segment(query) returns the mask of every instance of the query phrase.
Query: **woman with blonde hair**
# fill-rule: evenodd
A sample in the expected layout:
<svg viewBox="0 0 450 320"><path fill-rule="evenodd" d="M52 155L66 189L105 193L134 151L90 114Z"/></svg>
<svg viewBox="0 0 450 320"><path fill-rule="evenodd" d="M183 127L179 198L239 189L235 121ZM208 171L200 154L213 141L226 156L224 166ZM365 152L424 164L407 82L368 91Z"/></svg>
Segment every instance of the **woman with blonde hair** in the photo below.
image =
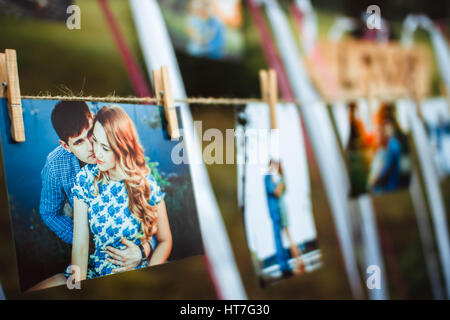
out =
<svg viewBox="0 0 450 320"><path fill-rule="evenodd" d="M86 164L78 174L72 190L74 195L74 234L72 252L72 265L80 268L81 280L110 274L121 270L121 257L113 252L110 247L120 248L125 246L127 241L132 242L142 248L142 244L156 238L157 244L152 251L150 259L144 259L135 269L166 262L172 248L172 238L162 191L151 174L133 122L120 106L112 105L101 108L95 117L92 133L92 140L97 164ZM93 235L94 251L89 257L89 229Z"/></svg>

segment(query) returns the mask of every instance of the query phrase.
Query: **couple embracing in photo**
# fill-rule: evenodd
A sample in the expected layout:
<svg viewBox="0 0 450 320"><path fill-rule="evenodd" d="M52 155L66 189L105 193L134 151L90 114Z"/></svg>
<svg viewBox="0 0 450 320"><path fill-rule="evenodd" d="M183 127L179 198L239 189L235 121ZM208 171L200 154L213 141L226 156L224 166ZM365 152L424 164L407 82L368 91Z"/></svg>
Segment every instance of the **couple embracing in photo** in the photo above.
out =
<svg viewBox="0 0 450 320"><path fill-rule="evenodd" d="M121 107L116 105L103 106L95 116L84 101L61 101L54 107L51 117L52 125L59 137L59 146L49 154L41 174L42 186L39 210L42 219L46 226L65 242L72 245L72 254L71 263L65 271L41 282L29 290L30 291L66 284L75 265L80 272L80 280L87 279L163 263L168 259L172 249L172 237L164 200L165 195L150 172L136 129L131 119ZM64 211L73 212L73 217L69 214Z"/></svg>

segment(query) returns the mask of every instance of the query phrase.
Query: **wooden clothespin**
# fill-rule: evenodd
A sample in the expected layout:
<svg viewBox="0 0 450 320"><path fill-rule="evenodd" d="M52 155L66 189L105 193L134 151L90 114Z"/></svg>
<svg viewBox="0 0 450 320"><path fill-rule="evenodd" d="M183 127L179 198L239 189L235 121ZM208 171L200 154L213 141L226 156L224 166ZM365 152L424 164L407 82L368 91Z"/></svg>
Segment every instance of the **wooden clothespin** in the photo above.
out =
<svg viewBox="0 0 450 320"><path fill-rule="evenodd" d="M11 122L11 131L12 139L16 142L25 142L25 135L22 108L17 63L16 51L11 49L6 49L4 53L0 53L0 78L1 84L0 93L0 97L6 97L8 100L8 110Z"/></svg>
<svg viewBox="0 0 450 320"><path fill-rule="evenodd" d="M175 140L180 138L180 132L178 122L177 115L171 88L170 83L168 67L166 66L162 66L160 71L156 69L152 71L155 95L158 101L158 104L163 106L168 124L168 133L171 139Z"/></svg>
<svg viewBox="0 0 450 320"><path fill-rule="evenodd" d="M276 106L278 102L278 90L277 79L275 70L271 69L268 71L264 70L260 70L259 74L260 78L260 83L261 89L262 99L268 103L270 112L270 117L271 129L276 129L277 127Z"/></svg>

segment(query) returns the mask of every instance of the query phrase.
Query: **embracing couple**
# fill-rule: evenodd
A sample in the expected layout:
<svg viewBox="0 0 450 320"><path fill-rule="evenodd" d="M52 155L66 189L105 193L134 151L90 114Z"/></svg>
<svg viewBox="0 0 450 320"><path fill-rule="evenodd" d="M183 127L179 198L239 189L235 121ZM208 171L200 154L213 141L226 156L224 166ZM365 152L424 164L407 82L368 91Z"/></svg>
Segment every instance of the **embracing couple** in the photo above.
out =
<svg viewBox="0 0 450 320"><path fill-rule="evenodd" d="M305 272L305 263L301 257L301 253L290 234L288 216L288 212L285 200L286 185L280 161L275 159L270 159L268 171L264 178L264 182L265 186L269 212L272 223L275 246L275 259L280 268L282 276L289 276L293 274L299 275ZM289 243L290 257L283 247L282 233L284 233ZM294 259L294 266L292 269L289 263L290 258Z"/></svg>
<svg viewBox="0 0 450 320"><path fill-rule="evenodd" d="M172 248L172 237L164 200L164 194L151 174L133 122L122 108L116 105L103 106L95 116L84 101L62 101L55 106L51 116L53 126L59 137L59 146L49 154L42 172L42 190L39 210L42 220L61 240L72 245L72 253L71 264L64 273L58 274L37 284L30 291L66 284L67 278L71 276L72 266L78 266L82 280L163 263L167 260ZM68 205L73 211L73 218L63 212Z"/></svg>

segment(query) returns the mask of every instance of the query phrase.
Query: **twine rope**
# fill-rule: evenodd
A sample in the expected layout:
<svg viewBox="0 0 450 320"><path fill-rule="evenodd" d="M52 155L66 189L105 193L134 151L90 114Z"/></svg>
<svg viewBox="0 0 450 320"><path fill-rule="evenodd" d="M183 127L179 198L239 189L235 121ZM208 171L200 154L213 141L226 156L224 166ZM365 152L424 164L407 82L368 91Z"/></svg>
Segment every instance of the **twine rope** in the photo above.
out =
<svg viewBox="0 0 450 320"><path fill-rule="evenodd" d="M40 95L35 96L23 95L21 99L40 99L49 100L72 101L84 101L118 103L156 104L158 103L162 103L162 100L152 97L129 97L107 96L104 97L88 96ZM373 95L369 97L358 95L347 95L345 99L333 98L325 98L321 97L307 101L303 100L294 100L280 99L278 103L294 103L300 106L309 105L318 102L323 102L331 104L338 101L345 102L356 101L359 99L378 99L387 102L392 102L401 98L410 98L410 96L402 94L396 95ZM201 104L210 105L242 105L250 103L263 103L267 102L266 100L254 98L236 98L214 97L191 97L184 99L174 99L175 103Z"/></svg>

